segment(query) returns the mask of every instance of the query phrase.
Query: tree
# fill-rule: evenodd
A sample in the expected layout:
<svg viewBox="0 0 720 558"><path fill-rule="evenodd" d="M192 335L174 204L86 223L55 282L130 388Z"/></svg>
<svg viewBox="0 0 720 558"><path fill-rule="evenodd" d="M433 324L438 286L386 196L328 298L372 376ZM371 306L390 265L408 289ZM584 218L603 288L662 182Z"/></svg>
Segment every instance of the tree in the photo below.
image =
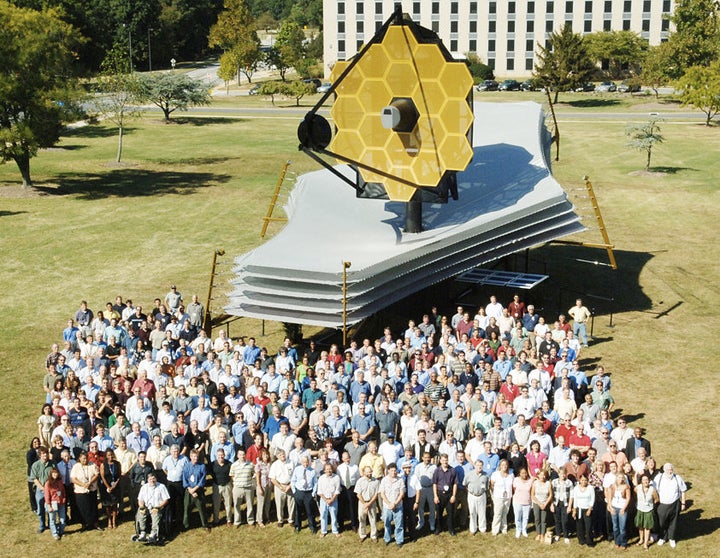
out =
<svg viewBox="0 0 720 558"><path fill-rule="evenodd" d="M208 91L201 81L192 78L186 74L182 74L171 72L144 74L138 77L138 94L141 99L152 102L164 112L165 122L169 122L171 113L177 110L186 111L192 106L202 106L209 105L211 100Z"/></svg>
<svg viewBox="0 0 720 558"><path fill-rule="evenodd" d="M136 74L130 70L128 54L121 48L112 49L103 64L103 73L98 79L98 90L99 98L96 104L98 112L105 118L114 123L118 128L118 144L116 162L120 164L122 155L124 130L126 122L129 118L139 117L141 113L137 103L140 97L140 91L139 82Z"/></svg>
<svg viewBox="0 0 720 558"><path fill-rule="evenodd" d="M660 129L657 118L651 118L647 123L636 125L628 125L625 132L629 139L627 146L647 153L647 157L645 171L649 171L651 160L652 150L654 146L664 141L664 137L660 133Z"/></svg>
<svg viewBox="0 0 720 558"><path fill-rule="evenodd" d="M282 24L277 36L276 42L269 55L269 59L278 70L281 78L285 82L285 74L290 67L298 69L306 55L304 46L305 40L305 35L300 26L293 22L286 21Z"/></svg>
<svg viewBox="0 0 720 558"><path fill-rule="evenodd" d="M585 36L583 40L587 43L588 52L594 62L599 63L608 78L620 80L630 78L639 74L644 53L648 47L648 41L633 31L616 31L598 32Z"/></svg>
<svg viewBox="0 0 720 558"><path fill-rule="evenodd" d="M696 66L689 69L677 83L677 89L682 91L679 96L683 106L692 105L706 114L706 125L710 126L712 119L720 113L720 59L708 67Z"/></svg>
<svg viewBox="0 0 720 558"><path fill-rule="evenodd" d="M534 75L542 84L555 92L554 102L557 103L559 92L572 90L590 80L596 68L589 54L584 40L581 35L573 33L571 25L565 25L560 32L554 31L549 38L549 45L546 47L538 43L537 63L535 67Z"/></svg>
<svg viewBox="0 0 720 558"><path fill-rule="evenodd" d="M58 142L65 118L77 97L76 82L72 76L74 49L79 43L78 33L73 27L60 19L58 12L52 9L40 11L20 8L0 0L0 162L15 161L22 177L23 188L33 186L30 171L30 159L36 155L39 148L50 147Z"/></svg>
<svg viewBox="0 0 720 558"><path fill-rule="evenodd" d="M472 76L475 83L480 83L481 81L494 79L495 76L491 67L483 63L476 53L469 52L471 53L466 53L466 57L468 68Z"/></svg>
<svg viewBox="0 0 720 558"><path fill-rule="evenodd" d="M316 86L312 83L308 83L299 80L291 82L273 81L266 82L261 85L258 93L261 95L270 96L273 106L276 95L281 95L290 98L294 98L296 102L296 106L299 106L300 100L307 94L312 94L316 92Z"/></svg>
<svg viewBox="0 0 720 558"><path fill-rule="evenodd" d="M716 0L678 0L675 4L675 10L673 15L670 19L675 26L675 31L670 35L669 44L670 63L668 67L668 73L674 79L681 77L688 69L694 66L707 66L720 57L720 3Z"/></svg>
<svg viewBox="0 0 720 558"><path fill-rule="evenodd" d="M671 81L668 71L669 64L670 66L668 43L662 43L659 45L650 47L646 53L642 66L641 77L643 83L653 89L657 100L659 97L659 87Z"/></svg>
<svg viewBox="0 0 720 558"><path fill-rule="evenodd" d="M221 47L224 52L220 59L221 69L221 77L228 82L232 68L240 84L240 72L244 74L250 83L253 75L262 56L260 49L260 41L257 34L254 20L244 0L225 0L225 9L221 13L216 24L211 28L209 36L209 43L211 47Z"/></svg>

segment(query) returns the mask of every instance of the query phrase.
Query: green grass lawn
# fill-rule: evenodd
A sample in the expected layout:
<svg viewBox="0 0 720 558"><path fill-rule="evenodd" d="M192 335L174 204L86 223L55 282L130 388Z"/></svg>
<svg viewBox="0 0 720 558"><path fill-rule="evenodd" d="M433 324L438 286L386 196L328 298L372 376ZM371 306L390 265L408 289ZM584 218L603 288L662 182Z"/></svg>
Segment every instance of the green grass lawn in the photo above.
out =
<svg viewBox="0 0 720 558"><path fill-rule="evenodd" d="M88 555L153 551L131 545L129 522L116 532L75 534L59 543L35 534L36 521L27 509L23 459L40 410L44 358L82 297L96 310L118 293L147 304L175 282L186 296L197 291L204 300L211 257L217 247L226 250L218 294L227 290L231 258L259 245L261 221L284 161L292 159L287 187L295 175L317 168L297 151L296 128L299 119L288 118L278 109L279 118L248 119L179 117L179 123L167 125L154 115L131 122L121 167L113 164L116 146L115 130L100 124L66 133L58 147L43 151L31 162L37 193L22 193L16 168L11 163L0 167L0 249L4 257L0 280L5 289L0 364L4 387L0 415L2 438L0 498L7 556L69 551L82 544ZM720 166L720 131L700 125L662 125L666 141L654 151L653 168L665 174L632 175L644 167L644 155L625 148L624 122L562 122L562 159L552 169L584 215L591 215L581 192L583 174L591 176L620 265L618 272L582 263L576 259L606 259L603 252L550 246L533 251L533 257L548 262L559 283L591 291L612 290L617 301L613 329L606 314L596 320L597 343L583 356L587 364L601 362L612 374L618 406L645 427L659 461L671 461L692 486L679 549L688 556L714 556L718 541L719 493L711 465L718 458L717 384L712 362L714 332L720 326L718 285L720 253L716 239ZM218 540L275 547L275 555L336 555L335 544L273 527L222 534L188 533L168 547L176 555L194 555ZM575 554L578 548L540 547L532 541L473 539L463 533L451 542L446 535L400 550L406 556L430 547L437 556L464 556L482 546L509 556ZM359 545L350 533L340 540L353 552L381 555L385 546ZM253 319L235 322L231 333L259 335L261 324ZM268 323L262 343L275 348L281 335L280 325ZM582 237L600 242L599 231L588 231ZM608 548L595 548L588 555L605 556ZM653 554L672 555L666 547L652 549ZM247 99L221 102L238 105ZM492 93L487 100L506 96ZM536 94L519 94L525 100Z"/></svg>

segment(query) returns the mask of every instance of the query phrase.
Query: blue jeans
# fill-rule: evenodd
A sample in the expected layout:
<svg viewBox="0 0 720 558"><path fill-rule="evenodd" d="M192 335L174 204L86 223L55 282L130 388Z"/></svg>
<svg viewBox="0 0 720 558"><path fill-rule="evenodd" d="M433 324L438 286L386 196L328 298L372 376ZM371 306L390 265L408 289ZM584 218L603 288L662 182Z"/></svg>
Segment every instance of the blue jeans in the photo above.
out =
<svg viewBox="0 0 720 558"><path fill-rule="evenodd" d="M58 504L55 512L51 506L47 506L50 530L52 535L63 536L66 522L66 506L62 504Z"/></svg>
<svg viewBox="0 0 720 558"><path fill-rule="evenodd" d="M513 503L513 509L515 517L515 523L516 533L523 534L527 534L527 527L529 519L530 509L531 511L531 505Z"/></svg>
<svg viewBox="0 0 720 558"><path fill-rule="evenodd" d="M338 507L337 498L330 506L320 497L319 509L320 513L320 529L322 534L327 534L328 528L328 515L330 518L332 533L336 534L339 533L339 530L337 518Z"/></svg>
<svg viewBox="0 0 720 558"><path fill-rule="evenodd" d="M45 512L45 499L44 490L40 489L36 487L35 492L35 499L37 506L37 513L39 517L39 529L46 529Z"/></svg>
<svg viewBox="0 0 720 558"><path fill-rule="evenodd" d="M573 322L573 332L577 340L585 346L589 345L588 344L586 327L586 323L581 323Z"/></svg>
<svg viewBox="0 0 720 558"><path fill-rule="evenodd" d="M387 507L383 507L384 539L386 543L391 542L391 528L393 521L395 526L395 540L398 545L402 545L404 541L403 509L402 502L394 509L388 509Z"/></svg>
<svg viewBox="0 0 720 558"><path fill-rule="evenodd" d="M627 532L626 527L627 517L627 513L621 513L619 508L614 508L614 512L611 516L612 520L614 541L615 545L622 547L627 546Z"/></svg>

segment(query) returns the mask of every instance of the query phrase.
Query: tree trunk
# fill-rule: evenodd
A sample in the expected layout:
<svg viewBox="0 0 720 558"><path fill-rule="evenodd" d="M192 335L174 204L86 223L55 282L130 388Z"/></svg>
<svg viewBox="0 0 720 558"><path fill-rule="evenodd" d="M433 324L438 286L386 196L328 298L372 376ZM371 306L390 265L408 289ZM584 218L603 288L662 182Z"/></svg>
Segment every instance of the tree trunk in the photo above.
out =
<svg viewBox="0 0 720 558"><path fill-rule="evenodd" d="M559 89L556 89L555 92L553 104L557 104L558 102L559 93Z"/></svg>
<svg viewBox="0 0 720 558"><path fill-rule="evenodd" d="M647 156L646 169L645 167L646 172L649 171L651 159L651 154L652 148L649 148L647 151Z"/></svg>
<svg viewBox="0 0 720 558"><path fill-rule="evenodd" d="M15 156L14 159L20 171L22 179L22 188L29 188L33 186L33 184L30 173L30 156L28 152L24 151L21 155Z"/></svg>
<svg viewBox="0 0 720 558"><path fill-rule="evenodd" d="M171 112L169 107L165 107L164 106L163 111L165 117L165 121L166 125L170 120L170 116Z"/></svg>
<svg viewBox="0 0 720 558"><path fill-rule="evenodd" d="M122 162L121 161L122 152L123 144L123 126L121 123L118 127L118 145L116 161L118 163Z"/></svg>

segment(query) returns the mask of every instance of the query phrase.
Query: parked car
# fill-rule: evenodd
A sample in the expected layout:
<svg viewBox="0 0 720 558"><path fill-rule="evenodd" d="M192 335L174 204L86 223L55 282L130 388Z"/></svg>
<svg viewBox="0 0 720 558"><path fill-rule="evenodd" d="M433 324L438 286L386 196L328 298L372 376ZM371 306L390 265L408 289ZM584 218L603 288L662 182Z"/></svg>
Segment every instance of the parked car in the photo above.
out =
<svg viewBox="0 0 720 558"><path fill-rule="evenodd" d="M510 79L506 80L499 84L498 90L503 91L515 91L520 90L520 84L517 80Z"/></svg>
<svg viewBox="0 0 720 558"><path fill-rule="evenodd" d="M323 94L330 90L332 86L332 84L328 82L325 82L317 88L317 92Z"/></svg>
<svg viewBox="0 0 720 558"><path fill-rule="evenodd" d="M307 83L315 85L316 88L321 87L322 83L320 79L316 78L303 78L302 81L303 83Z"/></svg>
<svg viewBox="0 0 720 558"><path fill-rule="evenodd" d="M530 79L523 81L520 85L520 89L523 91L532 91L536 90L536 87L534 82Z"/></svg>
<svg viewBox="0 0 720 558"><path fill-rule="evenodd" d="M249 95L258 95L261 85L259 84L257 84L253 86L248 92Z"/></svg>
<svg viewBox="0 0 720 558"><path fill-rule="evenodd" d="M595 91L595 85L592 83L587 82L581 85L574 90L577 92L590 92Z"/></svg>
<svg viewBox="0 0 720 558"><path fill-rule="evenodd" d="M607 82L603 82L594 90L597 92L602 92L600 93L609 92L615 92L617 89L617 87L613 82L609 81L605 81Z"/></svg>
<svg viewBox="0 0 720 558"><path fill-rule="evenodd" d="M624 80L617 88L617 91L621 93L627 93L625 92L633 93L641 91L641 85L637 83L630 84Z"/></svg>
<svg viewBox="0 0 720 558"><path fill-rule="evenodd" d="M485 80L476 86L476 91L497 91L499 85L497 81L491 80Z"/></svg>

